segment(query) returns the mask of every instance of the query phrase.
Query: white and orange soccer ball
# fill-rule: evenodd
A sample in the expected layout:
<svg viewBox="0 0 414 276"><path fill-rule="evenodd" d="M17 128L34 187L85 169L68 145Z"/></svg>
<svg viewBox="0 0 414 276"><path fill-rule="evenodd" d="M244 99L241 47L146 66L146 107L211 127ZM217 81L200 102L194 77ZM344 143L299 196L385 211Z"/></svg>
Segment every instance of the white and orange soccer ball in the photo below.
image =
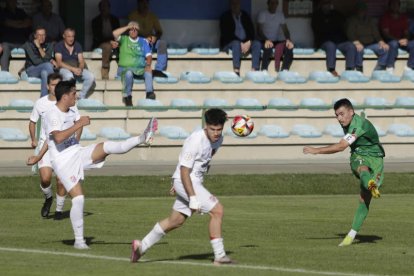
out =
<svg viewBox="0 0 414 276"><path fill-rule="evenodd" d="M249 135L250 135L254 128L254 123L252 119L247 115L236 115L232 121L231 125L231 129L234 134L240 137L245 137Z"/></svg>

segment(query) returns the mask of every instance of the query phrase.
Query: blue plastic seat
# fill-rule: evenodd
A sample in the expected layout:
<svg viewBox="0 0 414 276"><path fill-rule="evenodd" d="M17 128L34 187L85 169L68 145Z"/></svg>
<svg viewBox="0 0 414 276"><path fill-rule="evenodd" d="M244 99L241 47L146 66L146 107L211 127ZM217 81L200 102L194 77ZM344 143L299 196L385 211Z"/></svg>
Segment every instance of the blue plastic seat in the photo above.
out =
<svg viewBox="0 0 414 276"><path fill-rule="evenodd" d="M15 84L19 82L18 78L17 78L10 73L6 71L0 71L0 84Z"/></svg>
<svg viewBox="0 0 414 276"><path fill-rule="evenodd" d="M375 52L373 50L366 48L364 48L364 55L375 55Z"/></svg>
<svg viewBox="0 0 414 276"><path fill-rule="evenodd" d="M187 71L182 73L181 72L180 78L181 80L185 80L189 82L190 83L207 83L211 82L211 78L207 76L203 73L198 71Z"/></svg>
<svg viewBox="0 0 414 276"><path fill-rule="evenodd" d="M27 71L23 71L20 76L21 80L23 80L28 82L32 84L39 84L41 83L41 79L36 77L28 77L27 73L25 72Z"/></svg>
<svg viewBox="0 0 414 276"><path fill-rule="evenodd" d="M323 131L323 134L329 135L335 137L343 137L345 135L343 130L341 126L338 124L329 124L327 125L326 125Z"/></svg>
<svg viewBox="0 0 414 276"><path fill-rule="evenodd" d="M167 75L167 78L161 77L154 77L154 81L161 84L171 84L176 83L180 80L179 79L171 74L171 73L164 71L163 73Z"/></svg>
<svg viewBox="0 0 414 276"><path fill-rule="evenodd" d="M402 49L398 49L398 56L404 56L408 55L408 52Z"/></svg>
<svg viewBox="0 0 414 276"><path fill-rule="evenodd" d="M263 125L260 130L258 135L262 135L271 138L286 138L290 136L289 133L284 130L282 126L271 124L267 124L269 125Z"/></svg>
<svg viewBox="0 0 414 276"><path fill-rule="evenodd" d="M233 132L231 128L232 127L228 127L224 132L224 135L235 138L246 139L253 139L257 137L258 136L256 131L253 130L248 136L242 137L235 134Z"/></svg>
<svg viewBox="0 0 414 276"><path fill-rule="evenodd" d="M374 126L375 128L379 137L387 136L386 135L387 133L379 127L375 125Z"/></svg>
<svg viewBox="0 0 414 276"><path fill-rule="evenodd" d="M125 130L121 128L117 127L104 127L100 129L99 136L103 137L110 140L124 140L130 138L131 136L129 133L125 132Z"/></svg>
<svg viewBox="0 0 414 276"><path fill-rule="evenodd" d="M347 70L343 72L342 71L341 78L343 80L347 80L348 82L355 83L365 83L370 81L370 78L364 75L362 74L364 73L357 71Z"/></svg>
<svg viewBox="0 0 414 276"><path fill-rule="evenodd" d="M215 74L213 78L222 82L223 83L239 83L243 82L243 78L242 78L232 71L221 71L213 73Z"/></svg>
<svg viewBox="0 0 414 276"><path fill-rule="evenodd" d="M204 100L203 103L204 106L213 107L224 107L229 106L229 104L226 99L212 98L208 98Z"/></svg>
<svg viewBox="0 0 414 276"><path fill-rule="evenodd" d="M248 71L246 75L246 79L253 81L255 83L273 83L276 81L276 77L272 76L266 71Z"/></svg>
<svg viewBox="0 0 414 276"><path fill-rule="evenodd" d="M24 134L20 129L14 128L0 128L0 139L4 140L5 141L27 141L28 139L28 135Z"/></svg>
<svg viewBox="0 0 414 276"><path fill-rule="evenodd" d="M323 100L319 98L303 98L300 102L300 106L313 110L319 111L322 110L326 110L331 108L331 106L325 103L324 100Z"/></svg>
<svg viewBox="0 0 414 276"><path fill-rule="evenodd" d="M168 111L165 109L161 109L163 108L158 109L155 107L164 107L163 103L162 102L158 100L146 99L139 99L137 103L137 106L140 107L149 107L149 108L144 110L151 112L155 112Z"/></svg>
<svg viewBox="0 0 414 276"><path fill-rule="evenodd" d="M175 139L173 140L182 139L186 139L189 135L189 133L181 127L177 126L162 126L161 128L160 126L159 133L160 135L169 139Z"/></svg>
<svg viewBox="0 0 414 276"><path fill-rule="evenodd" d="M28 99L12 99L9 104L9 107L16 107L16 110L19 112L31 112L33 108L34 105L33 101L32 101Z"/></svg>
<svg viewBox="0 0 414 276"><path fill-rule="evenodd" d="M394 123L396 124L391 124L388 129L387 133L402 137L410 137L414 136L414 130L411 126L404 124L398 123Z"/></svg>
<svg viewBox="0 0 414 276"><path fill-rule="evenodd" d="M274 108L282 110L294 110L298 109L298 106L293 103L290 99L286 98L271 98L268 103L268 108Z"/></svg>
<svg viewBox="0 0 414 276"><path fill-rule="evenodd" d="M413 70L409 68L405 68L403 75L403 79L405 80L409 80L413 82L414 82L414 70Z"/></svg>
<svg viewBox="0 0 414 276"><path fill-rule="evenodd" d="M77 107L81 109L83 108L87 111L92 112L104 112L108 110L105 104L104 104L100 101L96 99L91 99L87 98L89 99L79 99L77 102Z"/></svg>
<svg viewBox="0 0 414 276"><path fill-rule="evenodd" d="M203 44L194 44L190 45L191 52L196 53L202 55L215 55L219 54L220 50L219 48L213 47L211 45L205 44L201 43Z"/></svg>
<svg viewBox="0 0 414 276"><path fill-rule="evenodd" d="M401 77L394 75L384 70L374 70L371 77L373 80L377 80L381 82L388 83L396 83L401 82Z"/></svg>
<svg viewBox="0 0 414 276"><path fill-rule="evenodd" d="M238 100L237 98L235 105L237 106L246 107L246 110L263 110L263 106L258 99L252 98L239 98Z"/></svg>
<svg viewBox="0 0 414 276"><path fill-rule="evenodd" d="M294 55L313 55L315 52L316 51L312 48L294 48L293 51Z"/></svg>
<svg viewBox="0 0 414 276"><path fill-rule="evenodd" d="M330 72L326 71L315 71L310 73L309 78L311 80L317 81L319 83L336 83L339 81L339 77L337 77L333 76Z"/></svg>
<svg viewBox="0 0 414 276"><path fill-rule="evenodd" d="M414 108L414 97L397 97L395 101L394 106L404 106L406 108Z"/></svg>
<svg viewBox="0 0 414 276"><path fill-rule="evenodd" d="M192 99L184 98L178 98L176 99L172 99L170 105L172 107L178 108L179 110L184 111L198 111L199 109L200 108L196 108L196 104L195 103Z"/></svg>
<svg viewBox="0 0 414 276"><path fill-rule="evenodd" d="M364 105L365 105L372 108L382 109L392 107L392 104L388 102L385 98L379 97L366 97L364 100Z"/></svg>
<svg viewBox="0 0 414 276"><path fill-rule="evenodd" d="M295 124L292 129L291 132L291 134L297 135L306 138L317 138L322 136L322 133L317 129L314 126L306 124Z"/></svg>
<svg viewBox="0 0 414 276"><path fill-rule="evenodd" d="M278 73L277 78L278 79L284 81L285 83L292 84L306 83L307 82L307 78L304 77L299 74L300 73L289 71L282 71Z"/></svg>
<svg viewBox="0 0 414 276"><path fill-rule="evenodd" d="M12 55L25 55L25 50L22 48L13 48L11 52Z"/></svg>
<svg viewBox="0 0 414 276"><path fill-rule="evenodd" d="M94 50L93 48L93 53L100 54L102 55L102 48L95 48Z"/></svg>
<svg viewBox="0 0 414 276"><path fill-rule="evenodd" d="M92 133L87 127L84 127L82 131L81 140L95 140L97 139L97 135Z"/></svg>

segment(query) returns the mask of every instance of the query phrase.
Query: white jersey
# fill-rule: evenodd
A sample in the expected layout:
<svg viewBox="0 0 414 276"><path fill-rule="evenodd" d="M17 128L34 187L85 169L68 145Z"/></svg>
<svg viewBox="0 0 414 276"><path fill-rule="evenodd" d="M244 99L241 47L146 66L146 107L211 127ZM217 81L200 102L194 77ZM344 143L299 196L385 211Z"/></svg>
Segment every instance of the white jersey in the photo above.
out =
<svg viewBox="0 0 414 276"><path fill-rule="evenodd" d="M68 112L62 112L55 104L50 111L46 112L44 122L44 127L46 135L47 135L48 149L50 153L50 157L52 162L59 157L59 161L66 161L64 157L72 150L79 149L80 147L78 140L76 138L76 133L75 133L59 144L56 144L54 140L50 138L50 133L54 131L62 131L67 129L73 126L75 122L80 119L80 115L78 110L76 106L70 108Z"/></svg>
<svg viewBox="0 0 414 276"><path fill-rule="evenodd" d="M258 24L262 25L262 31L266 38L267 39L273 41L280 41L285 40L285 38L281 28L281 24L282 25L286 24L285 16L284 15L281 11L277 11L273 14L271 13L267 10L263 10L258 14L257 21Z"/></svg>
<svg viewBox="0 0 414 276"><path fill-rule="evenodd" d="M202 178L207 171L212 157L221 145L223 141L223 136L216 143L211 143L206 134L203 128L192 133L185 141L181 152L179 156L179 161L176 168L172 178L180 179L180 167L183 166L192 169L190 176L192 179L197 178Z"/></svg>
<svg viewBox="0 0 414 276"><path fill-rule="evenodd" d="M30 116L30 121L35 122L33 123L38 123L39 117L42 121L40 122L43 127L44 124L44 117L45 113L52 109L53 106L56 105L56 100L53 101L49 99L49 95L46 95L37 100L34 105L32 112ZM44 129L42 126L40 133L39 139L39 145L46 141L46 135Z"/></svg>

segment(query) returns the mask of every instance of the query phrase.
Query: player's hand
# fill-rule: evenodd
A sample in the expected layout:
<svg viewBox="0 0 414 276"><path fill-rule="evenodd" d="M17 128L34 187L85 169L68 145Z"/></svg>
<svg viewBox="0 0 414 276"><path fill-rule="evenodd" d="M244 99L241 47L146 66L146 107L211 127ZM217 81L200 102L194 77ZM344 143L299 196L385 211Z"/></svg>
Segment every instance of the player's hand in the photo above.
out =
<svg viewBox="0 0 414 276"><path fill-rule="evenodd" d="M196 196L190 196L189 207L191 209L196 212L199 212L201 208L201 203L197 200Z"/></svg>
<svg viewBox="0 0 414 276"><path fill-rule="evenodd" d="M169 194L172 196L174 196L176 193L174 186L172 185L169 191Z"/></svg>
<svg viewBox="0 0 414 276"><path fill-rule="evenodd" d="M82 125L82 126L86 126L90 124L90 117L88 116L81 116L79 120L76 122L78 123Z"/></svg>
<svg viewBox="0 0 414 276"><path fill-rule="evenodd" d="M38 144L37 141L38 140L32 140L31 142L31 146L32 148L36 148Z"/></svg>
<svg viewBox="0 0 414 276"><path fill-rule="evenodd" d="M30 156L26 162L27 165L29 166L34 165L40 161L41 160L37 157L39 156Z"/></svg>
<svg viewBox="0 0 414 276"><path fill-rule="evenodd" d="M303 149L303 153L306 154L317 154L317 149L313 147L305 146Z"/></svg>

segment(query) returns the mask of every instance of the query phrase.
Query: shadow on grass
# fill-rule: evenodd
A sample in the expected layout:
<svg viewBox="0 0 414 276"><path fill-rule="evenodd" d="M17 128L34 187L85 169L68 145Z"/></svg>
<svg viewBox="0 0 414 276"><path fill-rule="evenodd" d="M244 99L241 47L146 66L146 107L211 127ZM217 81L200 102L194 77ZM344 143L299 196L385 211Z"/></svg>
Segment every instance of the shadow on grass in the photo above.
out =
<svg viewBox="0 0 414 276"><path fill-rule="evenodd" d="M46 217L44 218L47 219L62 220L70 218L70 210L65 210L67 211L63 211L61 217L57 219L56 217L55 219L56 212L52 215L50 214ZM90 216L94 214L90 212L84 212L84 217Z"/></svg>
<svg viewBox="0 0 414 276"><path fill-rule="evenodd" d="M363 243L375 243L383 239L382 237L375 235L358 235L360 234L356 235L354 242L354 244ZM336 234L336 236L332 237L316 237L308 238L306 239L315 240L339 240L339 241L344 238L348 234L346 233L338 233L340 234ZM340 239L337 238L339 237Z"/></svg>

